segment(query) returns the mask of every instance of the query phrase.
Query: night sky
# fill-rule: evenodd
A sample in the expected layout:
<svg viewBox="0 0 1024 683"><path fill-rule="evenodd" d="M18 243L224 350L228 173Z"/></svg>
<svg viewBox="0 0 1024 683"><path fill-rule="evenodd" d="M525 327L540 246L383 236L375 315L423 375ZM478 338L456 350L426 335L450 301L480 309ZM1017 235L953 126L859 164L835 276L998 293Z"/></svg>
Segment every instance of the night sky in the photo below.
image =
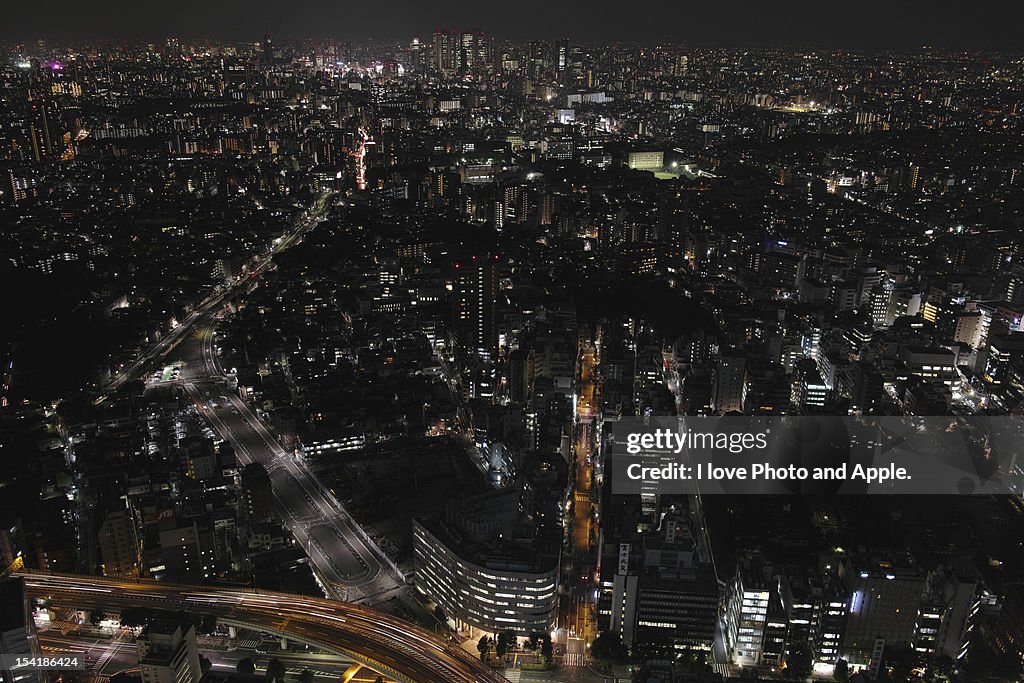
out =
<svg viewBox="0 0 1024 683"><path fill-rule="evenodd" d="M304 0L240 2L236 0L112 0L94 3L81 0L52 0L35 6L25 1L9 4L0 15L0 39L160 39L166 36L236 40L257 39L267 29L283 39L289 36L349 40L406 38L429 35L436 27L465 28L478 27L499 37L515 39L568 37L580 41L690 42L707 44L917 48L923 46L1016 50L1024 48L1024 3L1014 0L968 2L905 0L682 0L651 2L526 0L362 0Z"/></svg>

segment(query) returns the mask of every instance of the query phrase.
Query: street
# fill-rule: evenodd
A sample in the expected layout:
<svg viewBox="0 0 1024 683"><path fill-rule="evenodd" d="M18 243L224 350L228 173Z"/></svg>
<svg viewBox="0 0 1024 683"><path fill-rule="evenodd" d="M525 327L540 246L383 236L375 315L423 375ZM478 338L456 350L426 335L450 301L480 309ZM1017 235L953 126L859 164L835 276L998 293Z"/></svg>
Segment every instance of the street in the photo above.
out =
<svg viewBox="0 0 1024 683"><path fill-rule="evenodd" d="M595 417L599 415L599 384L597 351L592 345L586 345L581 354L574 437L575 466L571 547L566 564L570 578L568 598L569 604L563 609L564 651L563 666L584 666L587 659L587 648L597 634L594 619L596 580L594 574L596 567L595 557L598 533L592 483L594 468Z"/></svg>
<svg viewBox="0 0 1024 683"><path fill-rule="evenodd" d="M95 403L100 403L127 382L142 377L153 361L163 358L188 337L193 328L207 320L210 313L219 309L249 286L252 279L256 278L272 266L274 256L301 242L303 235L317 226L329 207L332 193L325 193L318 197L312 209L303 212L291 227L271 244L268 253L262 256L251 269L247 278L240 278L228 287L211 295L197 305L187 317L155 343L142 350L133 364L116 375L104 386Z"/></svg>
<svg viewBox="0 0 1024 683"><path fill-rule="evenodd" d="M143 580L121 580L89 576L24 572L26 592L34 598L49 602L51 606L85 609L119 610L125 607L146 607L170 611L180 610L193 614L208 614L217 618L218 623L274 635L359 662L404 683L502 683L505 679L465 651L410 623L361 606L331 600L249 589L190 586Z"/></svg>
<svg viewBox="0 0 1024 683"><path fill-rule="evenodd" d="M212 319L177 349L181 360L180 382L219 438L231 443L241 464L261 463L268 471L281 517L296 539L305 549L329 597L359 602L369 597L385 595L401 586L383 553L376 549L329 491L325 489L304 462L281 447L276 438L247 404L230 389L219 372L213 342L216 319Z"/></svg>

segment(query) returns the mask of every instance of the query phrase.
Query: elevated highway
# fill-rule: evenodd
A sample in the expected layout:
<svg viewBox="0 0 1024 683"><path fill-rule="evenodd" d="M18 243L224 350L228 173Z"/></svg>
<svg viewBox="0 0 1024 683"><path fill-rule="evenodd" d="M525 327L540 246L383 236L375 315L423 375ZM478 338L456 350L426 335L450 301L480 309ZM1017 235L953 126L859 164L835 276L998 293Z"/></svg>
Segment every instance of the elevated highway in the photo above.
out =
<svg viewBox="0 0 1024 683"><path fill-rule="evenodd" d="M401 620L365 607L332 600L250 589L178 585L152 581L19 571L29 595L58 606L115 610L127 607L150 607L156 609L214 615L222 623L275 635L309 645L331 653L347 657L401 683L508 683L507 679L456 645L447 643L432 633Z"/></svg>

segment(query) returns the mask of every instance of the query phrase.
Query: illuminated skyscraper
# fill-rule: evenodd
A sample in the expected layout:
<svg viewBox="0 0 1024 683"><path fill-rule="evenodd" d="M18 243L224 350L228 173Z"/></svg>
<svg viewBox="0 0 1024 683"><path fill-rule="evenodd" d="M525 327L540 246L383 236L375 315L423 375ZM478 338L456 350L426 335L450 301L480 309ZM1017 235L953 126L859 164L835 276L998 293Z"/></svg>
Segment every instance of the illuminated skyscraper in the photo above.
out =
<svg viewBox="0 0 1024 683"><path fill-rule="evenodd" d="M497 265L498 257L494 255L473 255L456 259L452 264L451 276L453 315L453 325L456 336L462 346L471 352L492 353L496 351L498 342L496 308L498 289Z"/></svg>
<svg viewBox="0 0 1024 683"><path fill-rule="evenodd" d="M565 37L556 41L554 54L555 62L555 68L559 74L563 74L569 66L569 41Z"/></svg>
<svg viewBox="0 0 1024 683"><path fill-rule="evenodd" d="M429 56L427 50L427 45L421 42L419 38L415 37L411 42L409 48L409 66L411 71L418 73L425 71L426 69Z"/></svg>
<svg viewBox="0 0 1024 683"><path fill-rule="evenodd" d="M458 37L457 54L457 67L460 72L466 74L479 74L487 71L492 62L491 38L479 30L463 31Z"/></svg>
<svg viewBox="0 0 1024 683"><path fill-rule="evenodd" d="M549 47L548 43L541 41L533 41L529 43L529 51L527 69L527 75L532 79L536 79L542 77L546 72L549 66Z"/></svg>
<svg viewBox="0 0 1024 683"><path fill-rule="evenodd" d="M472 32L464 32L460 35L459 42L459 70L463 72L468 72L473 70L475 63L476 51L475 47L476 41L476 35Z"/></svg>
<svg viewBox="0 0 1024 683"><path fill-rule="evenodd" d="M262 46L262 65L266 68L272 66L274 62L274 57L272 40L268 31L264 36Z"/></svg>
<svg viewBox="0 0 1024 683"><path fill-rule="evenodd" d="M450 75L454 72L457 65L456 56L456 48L457 36L451 32L446 30L436 30L433 36L433 66L435 71L445 75Z"/></svg>
<svg viewBox="0 0 1024 683"><path fill-rule="evenodd" d="M684 53L678 53L676 56L673 68L673 75L677 77L681 77L686 75L688 71L688 61L689 63L688 55Z"/></svg>
<svg viewBox="0 0 1024 683"><path fill-rule="evenodd" d="M39 162L53 159L57 154L57 143L61 137L57 127L57 118L49 102L44 100L34 104L29 125L29 133L34 161Z"/></svg>

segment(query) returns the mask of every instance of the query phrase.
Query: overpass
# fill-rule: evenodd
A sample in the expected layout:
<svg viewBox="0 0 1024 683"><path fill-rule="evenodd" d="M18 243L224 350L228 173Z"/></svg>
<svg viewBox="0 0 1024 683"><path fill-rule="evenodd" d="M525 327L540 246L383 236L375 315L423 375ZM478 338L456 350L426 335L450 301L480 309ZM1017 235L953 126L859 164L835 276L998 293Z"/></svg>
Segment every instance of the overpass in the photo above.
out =
<svg viewBox="0 0 1024 683"><path fill-rule="evenodd" d="M19 571L29 596L66 607L115 610L127 607L140 607L212 615L225 624L273 634L351 659L401 683L508 683L507 679L458 646L448 644L430 632L404 621L361 606L326 599L251 589L180 585L139 579L121 579L65 574Z"/></svg>

